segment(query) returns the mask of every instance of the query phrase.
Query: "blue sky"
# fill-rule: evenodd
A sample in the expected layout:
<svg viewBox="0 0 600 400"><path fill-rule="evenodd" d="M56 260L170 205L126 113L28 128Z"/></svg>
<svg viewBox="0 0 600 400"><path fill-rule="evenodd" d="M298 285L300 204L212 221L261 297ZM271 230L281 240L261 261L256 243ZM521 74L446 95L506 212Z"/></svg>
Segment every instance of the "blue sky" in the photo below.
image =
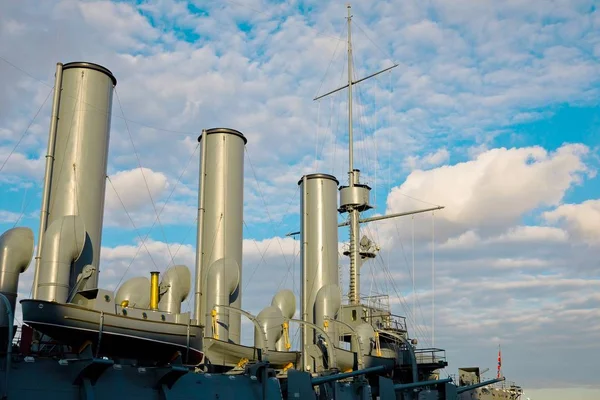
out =
<svg viewBox="0 0 600 400"><path fill-rule="evenodd" d="M474 1L463 0L391 1L354 4L355 76L361 77L397 62L399 67L359 86L355 93L356 164L373 189L374 213L397 212L439 203L447 208L435 215L436 305L435 345L447 348L451 374L464 365L494 366L498 342L503 346L505 374L526 387L531 398L553 399L537 389L569 390L577 386L580 398L597 398L600 394L589 355L600 338L600 266L597 261L600 242L599 138L600 14L592 0ZM298 229L298 179L305 173L322 171L347 179L345 92L314 103L312 97L343 84L345 63L345 2L236 0L232 1L89 1L57 0L42 2L0 0L0 83L0 164L6 160L51 90L55 62L82 60L100 63L114 72L123 113L114 99L108 174L143 238L154 222L154 214L129 137L136 145L152 197L160 208L173 193L146 246L162 271L168 265L166 242L178 253L174 261L193 267L198 157L196 137L203 127L225 126L243 131L248 140L245 162L244 308L256 313L271 301L263 296L285 286L297 290L299 244L283 234ZM364 231L382 246L381 259L363 267L363 295L388 290L397 313L407 315L422 343L431 342L431 214L414 217L416 296L412 291L412 219L368 225ZM37 234L41 181L51 102L49 98L0 174L0 232L12 227L17 219ZM139 238L108 184L103 239L101 285L114 288L135 255ZM154 267L144 249L124 278L146 273ZM32 269L21 278L20 294L29 294ZM420 307L415 318L410 305L418 300Z"/></svg>

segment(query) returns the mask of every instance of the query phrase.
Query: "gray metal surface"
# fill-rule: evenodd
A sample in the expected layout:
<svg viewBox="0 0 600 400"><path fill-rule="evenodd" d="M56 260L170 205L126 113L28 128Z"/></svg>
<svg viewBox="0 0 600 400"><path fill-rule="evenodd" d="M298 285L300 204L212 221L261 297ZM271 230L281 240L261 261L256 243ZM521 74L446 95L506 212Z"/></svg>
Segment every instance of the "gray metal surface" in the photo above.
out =
<svg viewBox="0 0 600 400"><path fill-rule="evenodd" d="M34 249L34 239L32 229L21 227L17 227L7 231L0 236L0 292L8 299L13 315L14 313L18 289L19 275L27 270L32 258ZM6 312L0 312L0 327L6 327L13 324L13 321L8 321Z"/></svg>
<svg viewBox="0 0 600 400"><path fill-rule="evenodd" d="M206 290L216 283L207 281L210 266L217 260L224 259L235 261L239 268L238 283L233 293L229 295L228 305L241 309L241 283L243 204L243 174L245 137L240 132L230 129L217 128L204 131L199 140L201 144L198 223L197 260L195 279L195 315L201 324L209 326L211 321L206 319L210 312L207 308ZM241 317L238 313L229 316L228 327L228 339L238 344L240 340ZM214 291L216 297L222 295Z"/></svg>
<svg viewBox="0 0 600 400"><path fill-rule="evenodd" d="M312 174L304 177L299 182L301 193L300 213L301 217L301 257L301 318L310 323L315 323L314 309L317 293L323 286L331 284L338 284L338 261L337 196L337 190L338 182L333 176L324 174ZM314 342L312 331L307 325L303 325L301 332L303 348Z"/></svg>
<svg viewBox="0 0 600 400"><path fill-rule="evenodd" d="M276 349L276 342L281 338L283 331L284 316L279 308L275 306L267 306L257 316L256 318L261 326L262 332L255 328L254 339L254 347L259 348L265 347L271 350ZM263 332L265 332L267 343L263 343Z"/></svg>
<svg viewBox="0 0 600 400"><path fill-rule="evenodd" d="M38 358L33 362L19 361L19 368L14 368L11 372L11 377L7 389L7 399L32 400L46 399L51 400L127 399L154 400L195 400L208 399L231 400L245 399L254 400L282 400L281 386L276 378L266 376L259 368L256 374L232 375L198 373L183 367L176 366L152 367L146 368L135 365L95 358L62 360Z"/></svg>
<svg viewBox="0 0 600 400"><path fill-rule="evenodd" d="M233 312L226 308L221 308L215 307L220 305L229 306L231 303L231 297L240 284L240 270L239 266L235 260L223 258L215 261L208 266L208 270L205 277L206 283L205 298L206 310L205 323L207 336L226 341L231 340L231 322L236 318L241 318L240 314ZM212 324L212 311L218 312L216 326L217 331L214 332ZM233 343L239 342L239 339Z"/></svg>
<svg viewBox="0 0 600 400"><path fill-rule="evenodd" d="M181 313L181 304L186 299L189 294L191 282L191 274L189 268L184 265L176 265L167 269L162 276L160 287L160 293L159 310L171 313Z"/></svg>
<svg viewBox="0 0 600 400"><path fill-rule="evenodd" d="M334 319L337 315L341 306L342 300L342 294L338 285L334 283L323 285L319 290L315 298L314 311L314 322L317 326L324 327L326 323L328 326L327 331L334 340L334 345L337 345L338 328L335 323L329 323L329 318Z"/></svg>
<svg viewBox="0 0 600 400"><path fill-rule="evenodd" d="M70 282L72 274L72 266L76 260L80 259L86 243L87 234L85 230L82 217L75 215L68 215L52 221L44 234L44 243L41 256L40 271L38 283L37 299L49 301L66 302L70 292Z"/></svg>
<svg viewBox="0 0 600 400"><path fill-rule="evenodd" d="M283 316L287 319L293 318L295 314L296 310L296 299L294 294L291 290L287 289L283 289L276 293L272 300L271 305L275 306L281 310ZM276 346L277 351L287 351L283 337L277 341Z"/></svg>
<svg viewBox="0 0 600 400"><path fill-rule="evenodd" d="M135 277L129 279L122 284L117 291L115 297L115 302L120 305L122 302L127 301L128 303L127 307L134 308L141 308L145 309L149 308L150 298L150 281L148 277Z"/></svg>
<svg viewBox="0 0 600 400"><path fill-rule="evenodd" d="M107 69L88 63L76 63L63 65L62 80L62 92L58 109L58 122L55 139L54 156L48 202L48 226L65 216L76 215L81 217L87 234L85 248L75 265L70 275L69 286L73 285L77 276L85 265L93 265L97 270L87 282L87 288L96 287L98 278L105 193L105 178L106 174L114 78ZM56 271L47 271L41 265L37 278L49 281L44 275L57 275Z"/></svg>

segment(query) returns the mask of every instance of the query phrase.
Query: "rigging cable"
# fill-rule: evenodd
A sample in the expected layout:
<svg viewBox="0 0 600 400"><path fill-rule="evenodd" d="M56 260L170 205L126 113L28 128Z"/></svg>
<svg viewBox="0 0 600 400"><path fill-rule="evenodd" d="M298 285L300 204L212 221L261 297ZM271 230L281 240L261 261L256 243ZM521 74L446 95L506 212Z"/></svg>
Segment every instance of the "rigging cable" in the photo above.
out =
<svg viewBox="0 0 600 400"><path fill-rule="evenodd" d="M163 212L166 206L170 200L177 187L190 164L197 150L198 150L199 144L197 144L185 167L179 176L177 180L165 202L160 210L159 215ZM155 218L153 223L140 244L138 246L137 250L117 285L117 287L119 286L126 274L129 269L135 260L142 246L146 246L144 245L157 222L159 218ZM113 185L113 188L116 193L116 189ZM169 245L165 243L167 246Z"/></svg>
<svg viewBox="0 0 600 400"><path fill-rule="evenodd" d="M112 117L124 120L124 121L144 127L149 129L188 136L191 135L197 135L197 131L186 131L178 130L167 128L158 127L146 124L146 123L126 118L124 116L114 115L113 113ZM4 57L0 56L0 60L4 61L5 63L26 75L37 82L43 85L53 89L53 85L52 85L45 81L36 77L30 73L11 62ZM110 113L110 110L108 111L99 108L85 101L80 101L91 109L95 109L98 113L105 114ZM61 97L76 99L76 97L66 94L62 94Z"/></svg>
<svg viewBox="0 0 600 400"><path fill-rule="evenodd" d="M116 190L115 186L110 178L110 176L106 176L106 178L115 192L115 193L125 212L131 224L134 229L140 240L142 240L142 238L134 222L126 208L124 203ZM158 267L152 256L150 251L143 240L142 244L147 251L151 261L158 270ZM133 259L127 268L122 276L124 277L129 268L133 262ZM121 282L123 278L121 279L116 286L117 288ZM137 256L137 250L136 253Z"/></svg>
<svg viewBox="0 0 600 400"><path fill-rule="evenodd" d="M11 150L6 158L0 167L0 172L3 170L7 163L29 131L30 128L33 124L53 91L53 89L49 91L49 92L45 99L32 118L24 131L15 145Z"/></svg>
<svg viewBox="0 0 600 400"><path fill-rule="evenodd" d="M163 226L160 220L160 215L159 215L146 178L139 154L136 148L131 132L127 123L125 120L125 125L140 171L150 200L152 205L153 210L164 240L165 242L170 259L170 262L174 264L173 258L165 231ZM125 116L118 92L115 86L115 93L119 106L122 115Z"/></svg>
<svg viewBox="0 0 600 400"><path fill-rule="evenodd" d="M358 27L363 33L368 40L377 48L381 51L384 56L389 58L394 64L398 64L398 63L394 61L392 54L388 53L387 53L373 40L370 37L366 32L366 31L362 29L359 23L357 23L355 19L353 19L354 25Z"/></svg>
<svg viewBox="0 0 600 400"><path fill-rule="evenodd" d="M423 331L421 327L416 323L417 319L416 315L411 316L411 312L407 302L395 285L393 276L390 269L386 267L386 265L379 256L378 261L380 262L384 276L389 282L397 297L401 307L404 309L408 316L407 318L413 322L415 326L414 331L423 338L426 338L430 335ZM399 236L402 252L406 263L408 268L408 263L402 241ZM366 229L371 236L373 236L370 226L367 223Z"/></svg>
<svg viewBox="0 0 600 400"><path fill-rule="evenodd" d="M428 326L425 322L425 318L424 316L422 307L419 300L418 296L416 296L415 299L417 303L418 313L423 323L422 327L417 323L417 319L418 315L413 315L415 325L419 326L419 330L424 332L423 338L428 341L429 334L429 330ZM396 221L394 221L394 226L396 230L396 233L400 242L405 262L406 268L410 276L412 277L412 274L410 270L408 261L398 226Z"/></svg>
<svg viewBox="0 0 600 400"><path fill-rule="evenodd" d="M266 213L274 233L275 237L280 249L285 263L288 271L291 269L291 265L288 261L280 239L276 231L283 223L284 219L282 218L278 225L276 227L270 213L258 179L256 173L254 166L251 159L248 151L247 146L243 146L250 165L252 173L256 183L259 194L265 208ZM293 197L288 204L288 209L287 207L286 214L288 213ZM270 245L271 242L269 242L266 248L264 254L266 251ZM255 271L258 267L258 264L255 268Z"/></svg>

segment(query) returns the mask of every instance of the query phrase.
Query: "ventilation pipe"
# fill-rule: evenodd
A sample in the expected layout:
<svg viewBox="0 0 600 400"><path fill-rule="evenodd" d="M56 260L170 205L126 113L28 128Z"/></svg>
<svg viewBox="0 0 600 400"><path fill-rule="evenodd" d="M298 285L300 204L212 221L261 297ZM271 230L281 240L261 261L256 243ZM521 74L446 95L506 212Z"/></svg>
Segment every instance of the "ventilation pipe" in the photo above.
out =
<svg viewBox="0 0 600 400"><path fill-rule="evenodd" d="M338 313L342 302L342 296L340 288L337 284L329 284L320 288L317 294L314 307L315 323L318 326L325 329L325 325L326 317L330 319L336 319ZM335 323L329 324L326 330L332 339L337 342L337 332Z"/></svg>
<svg viewBox="0 0 600 400"><path fill-rule="evenodd" d="M48 227L44 235L44 243L41 256L40 272L37 290L37 299L41 300L58 302L63 303L67 301L70 289L70 276L72 275L71 268L72 264L80 258L86 242L87 237L82 218L74 215L69 215L53 221Z"/></svg>
<svg viewBox="0 0 600 400"><path fill-rule="evenodd" d="M197 244L195 284L195 315L198 323L207 326L211 326L211 303L214 299L208 299L208 290L214 293L216 284L210 276L217 277L216 271L211 272L212 265L216 260L223 259L231 260L238 267L236 287L230 292L228 301L220 304L241 308L241 283L243 210L243 176L244 146L247 141L243 134L233 129L217 128L203 131L198 140L201 144ZM229 317L228 330L228 339L235 343L240 343L241 316L238 312ZM218 310L220 314L226 310ZM219 291L219 296L224 294Z"/></svg>
<svg viewBox="0 0 600 400"><path fill-rule="evenodd" d="M167 270L163 275L160 286L161 290L161 294L160 301L158 306L159 310L171 313L181 313L181 304L187 297L190 291L191 275L189 268L184 265L175 265Z"/></svg>
<svg viewBox="0 0 600 400"><path fill-rule="evenodd" d="M272 300L271 305L277 307L281 312L284 318L289 320L293 318L295 314L296 310L296 299L294 294L291 290L287 289L283 289L275 294ZM276 343L276 351L288 351L285 341L282 339L278 339Z"/></svg>
<svg viewBox="0 0 600 400"><path fill-rule="evenodd" d="M207 281L211 283L207 286L206 296L207 304L207 312L206 319L208 322L205 326L206 336L211 336L224 341L232 341L231 336L231 328L230 323L234 318L230 317L230 310L225 308L218 308L219 305L230 306L230 299L238 287L240 282L239 265L235 260L229 259L219 259L211 264L207 271ZM218 321L216 325L217 331L213 332L212 321L212 312L216 310L216 317ZM241 314L233 312L234 316Z"/></svg>
<svg viewBox="0 0 600 400"><path fill-rule="evenodd" d="M34 237L31 229L23 227L17 227L7 231L0 236L0 292L8 299L13 316L14 314L18 289L19 275L27 270L32 258L34 251ZM0 329L2 332L2 336L6 337L7 332L5 333L6 328L14 323L14 321L10 321L6 312L0 312Z"/></svg>
<svg viewBox="0 0 600 400"><path fill-rule="evenodd" d="M254 348L266 348L273 351L276 347L276 344L282 336L283 332L283 324L285 320L281 310L275 306L267 306L256 317L263 331L259 331L257 327L255 327L254 340ZM265 347L263 337L264 333L263 332L266 332L266 337L267 343Z"/></svg>
<svg viewBox="0 0 600 400"><path fill-rule="evenodd" d="M150 303L150 280L146 277L134 277L124 282L119 288L115 296L116 303L124 307L147 309Z"/></svg>
<svg viewBox="0 0 600 400"><path fill-rule="evenodd" d="M41 299L48 298L48 290L43 295L39 293L42 276L47 276L48 272L44 271L44 264L53 263L53 260L45 260L43 256L46 246L44 235L52 224L66 216L79 215L86 229L85 246L69 274L66 284L68 293L75 284L78 275L86 265L91 265L96 269L85 285L87 289L97 287L100 255L102 226L104 210L105 189L113 91L117 81L108 69L96 64L84 62L75 62L62 65L62 71L57 67L56 85L61 89L55 91L52 121L51 125L42 203L42 211L39 238L40 258L36 258L36 270L34 280L34 298Z"/></svg>

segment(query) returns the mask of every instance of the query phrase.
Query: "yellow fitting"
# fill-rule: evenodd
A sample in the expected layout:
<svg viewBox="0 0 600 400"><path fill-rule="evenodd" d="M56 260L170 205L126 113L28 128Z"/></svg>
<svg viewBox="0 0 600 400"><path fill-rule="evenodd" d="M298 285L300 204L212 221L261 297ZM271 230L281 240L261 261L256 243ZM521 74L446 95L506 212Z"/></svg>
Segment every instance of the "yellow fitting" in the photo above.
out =
<svg viewBox="0 0 600 400"><path fill-rule="evenodd" d="M282 372L286 372L288 370L293 367L293 363L289 362L291 363L286 364L283 368Z"/></svg>
<svg viewBox="0 0 600 400"><path fill-rule="evenodd" d="M284 321L283 325L282 323L283 330L284 346L287 351L289 351L291 347L291 344L289 340L289 325L287 321Z"/></svg>
<svg viewBox="0 0 600 400"><path fill-rule="evenodd" d="M376 354L377 356L381 356L382 355L381 350L379 336L379 334L376 330L374 333L375 340Z"/></svg>
<svg viewBox="0 0 600 400"><path fill-rule="evenodd" d="M237 364L237 367L242 368L249 362L248 358L241 358Z"/></svg>
<svg viewBox="0 0 600 400"><path fill-rule="evenodd" d="M324 320L323 326L324 324L324 330L327 332L329 324L329 321L328 320Z"/></svg>
<svg viewBox="0 0 600 400"><path fill-rule="evenodd" d="M216 309L212 309L214 310L211 310L211 316L212 324L213 338L218 340L219 338L217 327L217 313Z"/></svg>
<svg viewBox="0 0 600 400"><path fill-rule="evenodd" d="M123 300L120 305L121 305L122 308L124 308L128 307L129 303L129 300Z"/></svg>
<svg viewBox="0 0 600 400"><path fill-rule="evenodd" d="M159 297L159 272L155 271L154 271L152 272L151 273L151 281L150 304L150 309L152 310L156 310L158 309Z"/></svg>

